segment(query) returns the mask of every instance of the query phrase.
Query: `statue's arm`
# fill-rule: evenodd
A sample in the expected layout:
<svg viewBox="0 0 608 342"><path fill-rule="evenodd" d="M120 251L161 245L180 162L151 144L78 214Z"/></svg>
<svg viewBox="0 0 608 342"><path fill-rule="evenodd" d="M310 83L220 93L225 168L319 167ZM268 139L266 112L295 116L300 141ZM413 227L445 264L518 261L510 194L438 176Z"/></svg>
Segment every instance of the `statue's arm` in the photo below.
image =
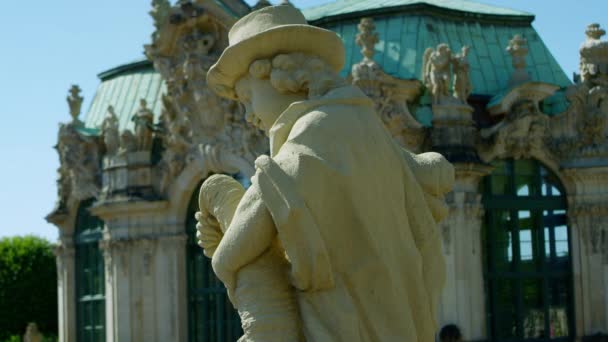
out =
<svg viewBox="0 0 608 342"><path fill-rule="evenodd" d="M245 193L240 201L233 218L220 243L212 258L212 265L216 274L224 283L229 290L234 290L236 275L239 269L255 260L259 256L270 247L276 235L276 230L271 216L264 203L261 198L261 194L258 185L254 183Z"/></svg>

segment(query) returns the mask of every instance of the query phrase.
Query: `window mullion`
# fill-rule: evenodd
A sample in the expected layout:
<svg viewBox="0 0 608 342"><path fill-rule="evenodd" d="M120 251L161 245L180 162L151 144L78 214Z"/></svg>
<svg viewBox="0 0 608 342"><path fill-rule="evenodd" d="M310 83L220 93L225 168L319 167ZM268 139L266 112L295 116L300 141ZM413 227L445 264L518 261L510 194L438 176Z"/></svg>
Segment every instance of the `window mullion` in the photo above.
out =
<svg viewBox="0 0 608 342"><path fill-rule="evenodd" d="M510 210L511 220L511 226L513 245L513 255L514 271L519 274L520 271L520 262L521 256L519 232L519 223L517 210ZM523 338L523 311L524 311L522 278L518 276L514 279L516 286L515 294L516 296L516 313L517 317L516 324L516 336L519 338Z"/></svg>

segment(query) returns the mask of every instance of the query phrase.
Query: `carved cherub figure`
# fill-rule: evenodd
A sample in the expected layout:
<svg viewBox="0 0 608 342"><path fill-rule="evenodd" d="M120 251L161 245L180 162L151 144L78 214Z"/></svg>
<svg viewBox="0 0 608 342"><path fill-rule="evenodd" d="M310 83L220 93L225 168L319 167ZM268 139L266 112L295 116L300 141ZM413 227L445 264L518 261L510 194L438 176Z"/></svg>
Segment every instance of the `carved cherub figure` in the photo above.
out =
<svg viewBox="0 0 608 342"><path fill-rule="evenodd" d="M469 75L469 71L468 52L470 48L467 46L463 46L460 53L455 55L452 60L453 71L454 75L453 84L453 94L455 98L459 99L462 103L466 104L468 98L472 91L472 84Z"/></svg>
<svg viewBox="0 0 608 342"><path fill-rule="evenodd" d="M392 341L432 341L436 330L435 319L438 301L444 281L444 265L437 222L447 214L442 197L450 190L454 175L452 166L437 153L415 155L401 148L386 129L374 110L374 103L357 88L346 83L338 74L344 63L344 47L340 38L333 32L308 25L303 15L294 6L280 5L260 9L239 20L230 31L230 45L209 72L207 78L209 86L221 96L241 101L250 117L255 117L270 139L270 156L261 156L255 161L256 172L247 191L234 181L222 176L211 177L203 184L200 195L199 240L207 255L211 255L214 272L226 286L231 300L239 312L245 334L240 341Z"/></svg>
<svg viewBox="0 0 608 342"><path fill-rule="evenodd" d="M435 51L431 48L427 48L424 53L423 70L423 77L425 85L430 90L433 97L433 104L440 104L442 99L449 96L450 68L450 64L452 60L452 54L447 44L439 44Z"/></svg>

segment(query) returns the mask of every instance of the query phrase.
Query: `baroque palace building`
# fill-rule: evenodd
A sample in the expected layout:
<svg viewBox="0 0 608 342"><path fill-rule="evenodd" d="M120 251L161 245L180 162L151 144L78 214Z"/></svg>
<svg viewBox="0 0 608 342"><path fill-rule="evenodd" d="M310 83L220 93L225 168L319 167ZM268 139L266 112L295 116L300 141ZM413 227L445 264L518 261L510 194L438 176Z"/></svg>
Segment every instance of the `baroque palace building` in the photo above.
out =
<svg viewBox="0 0 608 342"><path fill-rule="evenodd" d="M446 199L451 213L441 226L447 263L447 282L442 298L439 325L457 324L467 341L577 341L600 332L608 332L608 140L608 43L600 38L606 33L597 23L581 29L580 72L571 82L532 26L533 14L459 0L338 1L303 11L310 23L338 32L346 47L346 65L341 74L372 98L386 127L400 143L414 152L441 151L456 167L456 186ZM60 229L60 241L57 249L60 341L234 341L239 336L240 322L194 237L198 187L212 173L231 174L247 186L256 156L267 152L267 137L247 124L240 105L217 97L206 85L206 72L227 45L227 32L233 23L252 9L241 0L154 0L151 12L155 25L150 44L145 46L146 59L119 66L100 74L101 83L84 119L80 120L82 98L76 85L71 88L68 98L71 121L60 126L57 147L60 159L57 206L46 218Z"/></svg>

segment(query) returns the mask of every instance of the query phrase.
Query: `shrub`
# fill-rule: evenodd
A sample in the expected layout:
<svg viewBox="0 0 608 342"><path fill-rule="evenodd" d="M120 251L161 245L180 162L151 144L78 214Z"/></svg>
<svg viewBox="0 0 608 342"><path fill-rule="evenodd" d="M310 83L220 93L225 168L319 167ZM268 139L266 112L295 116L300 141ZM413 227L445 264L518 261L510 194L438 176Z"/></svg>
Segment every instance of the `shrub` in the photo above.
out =
<svg viewBox="0 0 608 342"><path fill-rule="evenodd" d="M53 253L53 245L46 240L32 236L14 237L0 239L0 342L9 339L13 336L23 336L28 322L36 322L42 334L47 335L57 335L57 277L55 257Z"/></svg>

